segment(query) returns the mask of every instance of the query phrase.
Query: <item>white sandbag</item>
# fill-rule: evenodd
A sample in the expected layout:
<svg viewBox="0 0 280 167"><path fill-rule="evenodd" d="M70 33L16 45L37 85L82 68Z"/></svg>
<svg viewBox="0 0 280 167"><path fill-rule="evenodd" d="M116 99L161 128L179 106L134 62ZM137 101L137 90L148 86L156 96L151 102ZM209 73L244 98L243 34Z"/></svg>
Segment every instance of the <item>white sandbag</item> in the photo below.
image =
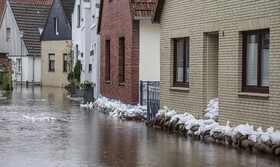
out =
<svg viewBox="0 0 280 167"><path fill-rule="evenodd" d="M253 134L254 130L253 131L253 126L251 126L247 123L248 124L243 125L245 124L239 125L238 126L234 128L233 133L234 137L237 133L242 133L240 134L245 135Z"/></svg>
<svg viewBox="0 0 280 167"><path fill-rule="evenodd" d="M172 110L170 111L169 111L165 113L165 117L171 118L172 116L176 115L176 111Z"/></svg>
<svg viewBox="0 0 280 167"><path fill-rule="evenodd" d="M269 136L272 141L273 144L280 144L280 131L275 131L271 133L270 132Z"/></svg>

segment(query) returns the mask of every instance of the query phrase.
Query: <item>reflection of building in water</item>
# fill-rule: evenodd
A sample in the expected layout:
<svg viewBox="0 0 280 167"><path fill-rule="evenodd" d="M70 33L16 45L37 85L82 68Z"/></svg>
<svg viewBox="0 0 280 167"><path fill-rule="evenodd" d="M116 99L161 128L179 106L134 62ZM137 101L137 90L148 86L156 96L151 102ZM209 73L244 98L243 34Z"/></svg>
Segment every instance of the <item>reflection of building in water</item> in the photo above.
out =
<svg viewBox="0 0 280 167"><path fill-rule="evenodd" d="M48 99L48 103L51 104L55 104L59 106L70 103L70 101L67 97L68 93L66 89L65 88L57 87L41 87L41 98L46 99ZM61 92L62 93L57 93L57 92Z"/></svg>
<svg viewBox="0 0 280 167"><path fill-rule="evenodd" d="M138 160L137 161L138 155L138 135L135 133L132 134L128 132L134 127L132 126L139 126L133 122L125 122L117 120L110 119L107 121L108 120L103 120L103 122L100 126L99 130L100 138L100 150L103 151L99 153L100 159L100 164L111 167L111 166L130 167L137 166ZM136 127L135 130L139 130ZM115 121L119 121L120 122L115 122Z"/></svg>

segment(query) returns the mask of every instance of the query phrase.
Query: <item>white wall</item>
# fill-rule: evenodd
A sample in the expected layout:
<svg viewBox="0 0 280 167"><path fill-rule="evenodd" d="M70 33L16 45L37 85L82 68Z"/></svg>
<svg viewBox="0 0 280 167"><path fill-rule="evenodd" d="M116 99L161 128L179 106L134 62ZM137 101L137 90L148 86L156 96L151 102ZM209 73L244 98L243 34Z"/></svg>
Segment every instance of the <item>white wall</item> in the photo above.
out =
<svg viewBox="0 0 280 167"><path fill-rule="evenodd" d="M139 51L140 49L139 72L139 78L140 80L149 81L160 81L160 28L159 24L153 24L152 25L151 20L141 20L140 23L140 44Z"/></svg>
<svg viewBox="0 0 280 167"><path fill-rule="evenodd" d="M100 92L99 79L99 61L100 63L99 54L100 47L99 44L99 36L96 34L98 18L99 9L96 8L96 4L101 2L98 0L91 0L90 2L86 2L78 0L76 0L74 10L72 16L72 39L74 55L74 62L76 62L76 45L78 45L79 50L78 59L81 60L82 65L81 78L81 83L85 80L90 80L97 85L94 88L94 97L96 98L98 93ZM80 3L81 16L81 20L80 27L77 27L78 24L77 19L77 7ZM92 73L89 72L89 64L92 64ZM94 50L94 55L90 56L90 50ZM83 53L83 57L81 57L81 53Z"/></svg>
<svg viewBox="0 0 280 167"><path fill-rule="evenodd" d="M20 31L17 24L9 3L7 3L7 7L5 11L0 30L0 51L9 53L8 54L8 58L9 57L13 60L15 65L17 58L21 58L21 54L23 55L22 58L22 81L25 82L27 81L32 82L33 76L33 58L27 57L28 52L24 42L21 41L20 35ZM40 75L41 77L40 68L41 70L40 63L40 57L38 57L37 59L36 57L35 69L36 73L35 82L40 82ZM21 81L21 76L14 71L13 76L12 75L14 81ZM10 28L10 40L7 41L6 30L8 28ZM14 70L15 70L16 65L15 67L14 65Z"/></svg>

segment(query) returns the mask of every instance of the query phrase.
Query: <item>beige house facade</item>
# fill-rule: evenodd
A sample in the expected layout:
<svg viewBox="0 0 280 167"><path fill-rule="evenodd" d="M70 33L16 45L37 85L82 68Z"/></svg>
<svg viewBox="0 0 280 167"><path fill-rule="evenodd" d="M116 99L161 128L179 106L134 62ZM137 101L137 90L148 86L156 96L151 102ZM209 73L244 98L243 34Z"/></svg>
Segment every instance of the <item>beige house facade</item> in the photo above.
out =
<svg viewBox="0 0 280 167"><path fill-rule="evenodd" d="M67 44L72 42L70 41L61 40L59 41L42 41L41 44L41 51L42 55L41 60L42 58L41 67L41 74L42 72L41 80L41 84L45 86L52 86L63 87L67 85L68 84L67 75L67 48L69 44Z"/></svg>
<svg viewBox="0 0 280 167"><path fill-rule="evenodd" d="M245 1L241 0L229 1L210 1L176 0L170 1L158 0L156 10L152 21L160 23L161 35L160 79L161 91L160 98L161 104L176 110L178 112L188 112L197 117L201 118L209 100L216 97L219 98L219 122L224 123L228 120L234 125L248 122L256 126L260 126L264 128L272 126L280 130L280 54L280 1L259 1L251 0Z"/></svg>

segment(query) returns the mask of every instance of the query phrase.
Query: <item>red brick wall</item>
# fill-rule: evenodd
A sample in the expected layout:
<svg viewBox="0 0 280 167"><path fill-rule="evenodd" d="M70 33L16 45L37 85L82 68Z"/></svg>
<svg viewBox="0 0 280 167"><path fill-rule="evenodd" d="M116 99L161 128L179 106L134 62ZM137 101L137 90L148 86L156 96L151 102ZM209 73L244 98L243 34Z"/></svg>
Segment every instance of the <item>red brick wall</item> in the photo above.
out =
<svg viewBox="0 0 280 167"><path fill-rule="evenodd" d="M139 21L132 21L130 9L130 5L128 0L120 0L109 2L109 0L104 0L102 16L101 29L101 56L100 73L101 94L107 97L119 100L126 103L135 104L138 102L139 72ZM125 38L125 81L124 85L119 85L118 78L118 68L119 40L120 36ZM105 41L110 39L111 51L111 66L110 83L105 83Z"/></svg>

